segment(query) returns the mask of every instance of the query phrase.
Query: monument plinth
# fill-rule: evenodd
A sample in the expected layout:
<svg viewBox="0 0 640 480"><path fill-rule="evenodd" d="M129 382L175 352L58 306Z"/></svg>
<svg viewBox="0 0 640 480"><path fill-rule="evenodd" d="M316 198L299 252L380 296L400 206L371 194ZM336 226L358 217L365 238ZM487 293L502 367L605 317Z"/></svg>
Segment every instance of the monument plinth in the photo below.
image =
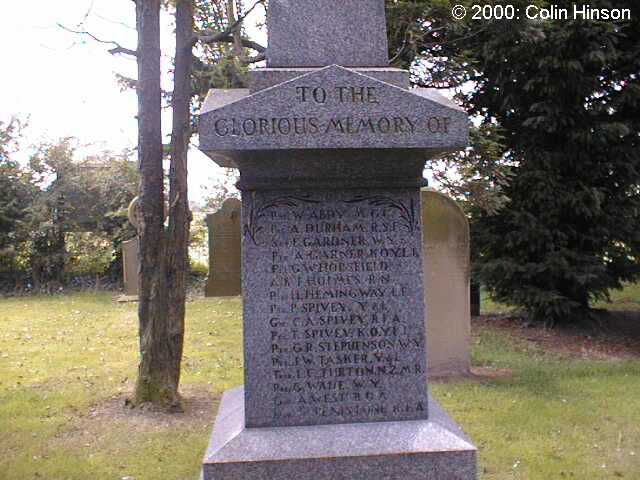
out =
<svg viewBox="0 0 640 480"><path fill-rule="evenodd" d="M467 146L468 122L465 112L433 91L402 89L403 81L388 83L383 78L402 78L388 63L383 0L270 0L268 22L270 43L267 54L268 72L254 73L262 85L248 90L212 90L202 110L200 125L200 148L220 165L239 168L242 197L242 267L245 386L224 395L203 466L204 479L475 479L475 447L427 394L420 188L425 185L422 174L427 158ZM268 85L278 78L283 83Z"/></svg>

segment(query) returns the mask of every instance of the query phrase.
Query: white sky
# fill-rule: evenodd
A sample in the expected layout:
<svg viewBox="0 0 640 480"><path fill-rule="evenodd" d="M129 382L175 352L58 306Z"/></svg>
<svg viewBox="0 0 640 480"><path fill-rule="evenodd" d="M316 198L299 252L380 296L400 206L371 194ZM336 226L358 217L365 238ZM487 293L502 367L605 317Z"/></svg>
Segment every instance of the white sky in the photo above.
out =
<svg viewBox="0 0 640 480"><path fill-rule="evenodd" d="M83 144L94 144L85 149L84 153L108 149L116 151L135 146L137 139L136 109L137 101L134 91L121 92L116 80L116 73L136 78L136 61L126 56L112 56L106 52L110 47L62 30L57 23L76 29L88 13L86 28L101 39L114 40L129 48L136 49L135 14L132 0L48 0L16 1L2 0L0 12L0 120L6 120L12 115L29 116L29 125L20 158L27 159L30 151L29 146L43 139L52 140L67 136L77 137ZM210 182L221 173L214 163L198 151L192 151L189 158L191 200L200 200L201 186ZM170 53L173 48L171 43L172 29L167 18L167 25L164 29L163 49ZM165 119L165 130L170 130L170 117Z"/></svg>

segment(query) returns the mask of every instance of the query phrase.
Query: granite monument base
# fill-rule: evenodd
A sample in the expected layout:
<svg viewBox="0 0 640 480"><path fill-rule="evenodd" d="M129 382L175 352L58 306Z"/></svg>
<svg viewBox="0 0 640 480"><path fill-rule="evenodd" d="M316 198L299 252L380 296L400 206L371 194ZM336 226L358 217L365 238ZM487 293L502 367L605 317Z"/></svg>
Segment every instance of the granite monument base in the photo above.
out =
<svg viewBox="0 0 640 480"><path fill-rule="evenodd" d="M225 393L218 412L210 444L204 459L203 480L326 480L469 480L476 479L476 448L456 424L430 396L429 406L430 420L308 426L246 429L244 418L244 389L240 388Z"/></svg>

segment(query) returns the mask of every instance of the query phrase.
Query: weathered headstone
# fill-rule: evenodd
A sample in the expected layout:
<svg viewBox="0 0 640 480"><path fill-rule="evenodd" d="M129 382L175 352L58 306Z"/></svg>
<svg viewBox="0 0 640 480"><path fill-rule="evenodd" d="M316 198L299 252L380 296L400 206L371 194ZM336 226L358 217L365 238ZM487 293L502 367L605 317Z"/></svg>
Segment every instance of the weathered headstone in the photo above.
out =
<svg viewBox="0 0 640 480"><path fill-rule="evenodd" d="M209 237L209 274L206 286L206 297L236 296L241 294L241 203L238 199L232 198L225 201L219 211L214 214L207 216L207 221Z"/></svg>
<svg viewBox="0 0 640 480"><path fill-rule="evenodd" d="M131 301L136 301L139 293L139 279L138 275L140 266L139 249L139 238L137 237L122 243L124 295L118 300L122 302ZM139 224L137 207L138 201L138 196L131 201L128 210L128 218L130 223L138 230Z"/></svg>
<svg viewBox="0 0 640 480"><path fill-rule="evenodd" d="M427 348L427 360L429 375L438 377L469 374L470 369L470 311L469 290L470 268L470 241L468 220L459 205L449 197L432 189L422 189L422 208L424 255Z"/></svg>
<svg viewBox="0 0 640 480"><path fill-rule="evenodd" d="M406 90L408 72L387 68L386 41L359 42L361 38L384 38L384 0L271 0L268 27L271 40L267 55L268 70L255 74L251 90L211 91L200 117L200 148L220 165L239 168L242 197L242 259L245 387L224 394L203 468L204 479L315 479L475 479L476 449L427 392L420 192L425 158L465 147L468 141L468 119L464 112L432 90ZM329 48L317 34L324 31L334 34ZM346 30L337 33L334 22L349 19ZM309 43L297 44L295 40L309 37Z"/></svg>
<svg viewBox="0 0 640 480"><path fill-rule="evenodd" d="M124 295L128 297L137 297L139 290L139 282L138 278L139 264L139 238L137 237L133 239L122 243L123 265Z"/></svg>

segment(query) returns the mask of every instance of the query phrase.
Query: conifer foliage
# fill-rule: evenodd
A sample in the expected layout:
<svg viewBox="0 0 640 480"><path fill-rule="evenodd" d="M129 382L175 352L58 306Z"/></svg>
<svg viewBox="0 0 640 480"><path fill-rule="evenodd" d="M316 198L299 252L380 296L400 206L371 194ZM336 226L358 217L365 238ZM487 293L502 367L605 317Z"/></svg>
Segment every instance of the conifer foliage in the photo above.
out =
<svg viewBox="0 0 640 480"><path fill-rule="evenodd" d="M486 122L496 122L507 132L505 142L514 174L505 192L511 202L496 215L484 215L478 220L475 231L481 254L476 261L481 277L499 299L523 307L533 317L551 324L583 319L591 301L607 297L609 289L621 287L621 282L636 280L640 271L640 137L640 25L637 14L632 22L576 21L550 22L516 22L485 40L476 50L482 71L482 80L466 101L472 113L481 115Z"/></svg>
<svg viewBox="0 0 640 480"><path fill-rule="evenodd" d="M640 271L640 9L635 1L592 0L591 8L631 8L631 20L621 21L567 20L555 21L532 20L523 15L512 20L471 19L472 1L445 2L437 0L389 1L390 51L399 66L411 66L415 84L458 89L458 97L472 117L483 124L478 131L499 131L503 157L494 165L507 184L489 176L483 180L487 193L499 185L499 211L472 207L472 232L475 254L475 270L498 300L522 307L532 317L553 324L583 318L593 300L606 298L609 290L638 278ZM466 170L476 178L486 160L480 148L475 154L459 157L471 165L462 165L462 186L468 181ZM450 10L454 2L466 5L469 13L464 21L453 20ZM510 2L524 12L530 1L517 0ZM570 9L573 2L555 2Z"/></svg>

